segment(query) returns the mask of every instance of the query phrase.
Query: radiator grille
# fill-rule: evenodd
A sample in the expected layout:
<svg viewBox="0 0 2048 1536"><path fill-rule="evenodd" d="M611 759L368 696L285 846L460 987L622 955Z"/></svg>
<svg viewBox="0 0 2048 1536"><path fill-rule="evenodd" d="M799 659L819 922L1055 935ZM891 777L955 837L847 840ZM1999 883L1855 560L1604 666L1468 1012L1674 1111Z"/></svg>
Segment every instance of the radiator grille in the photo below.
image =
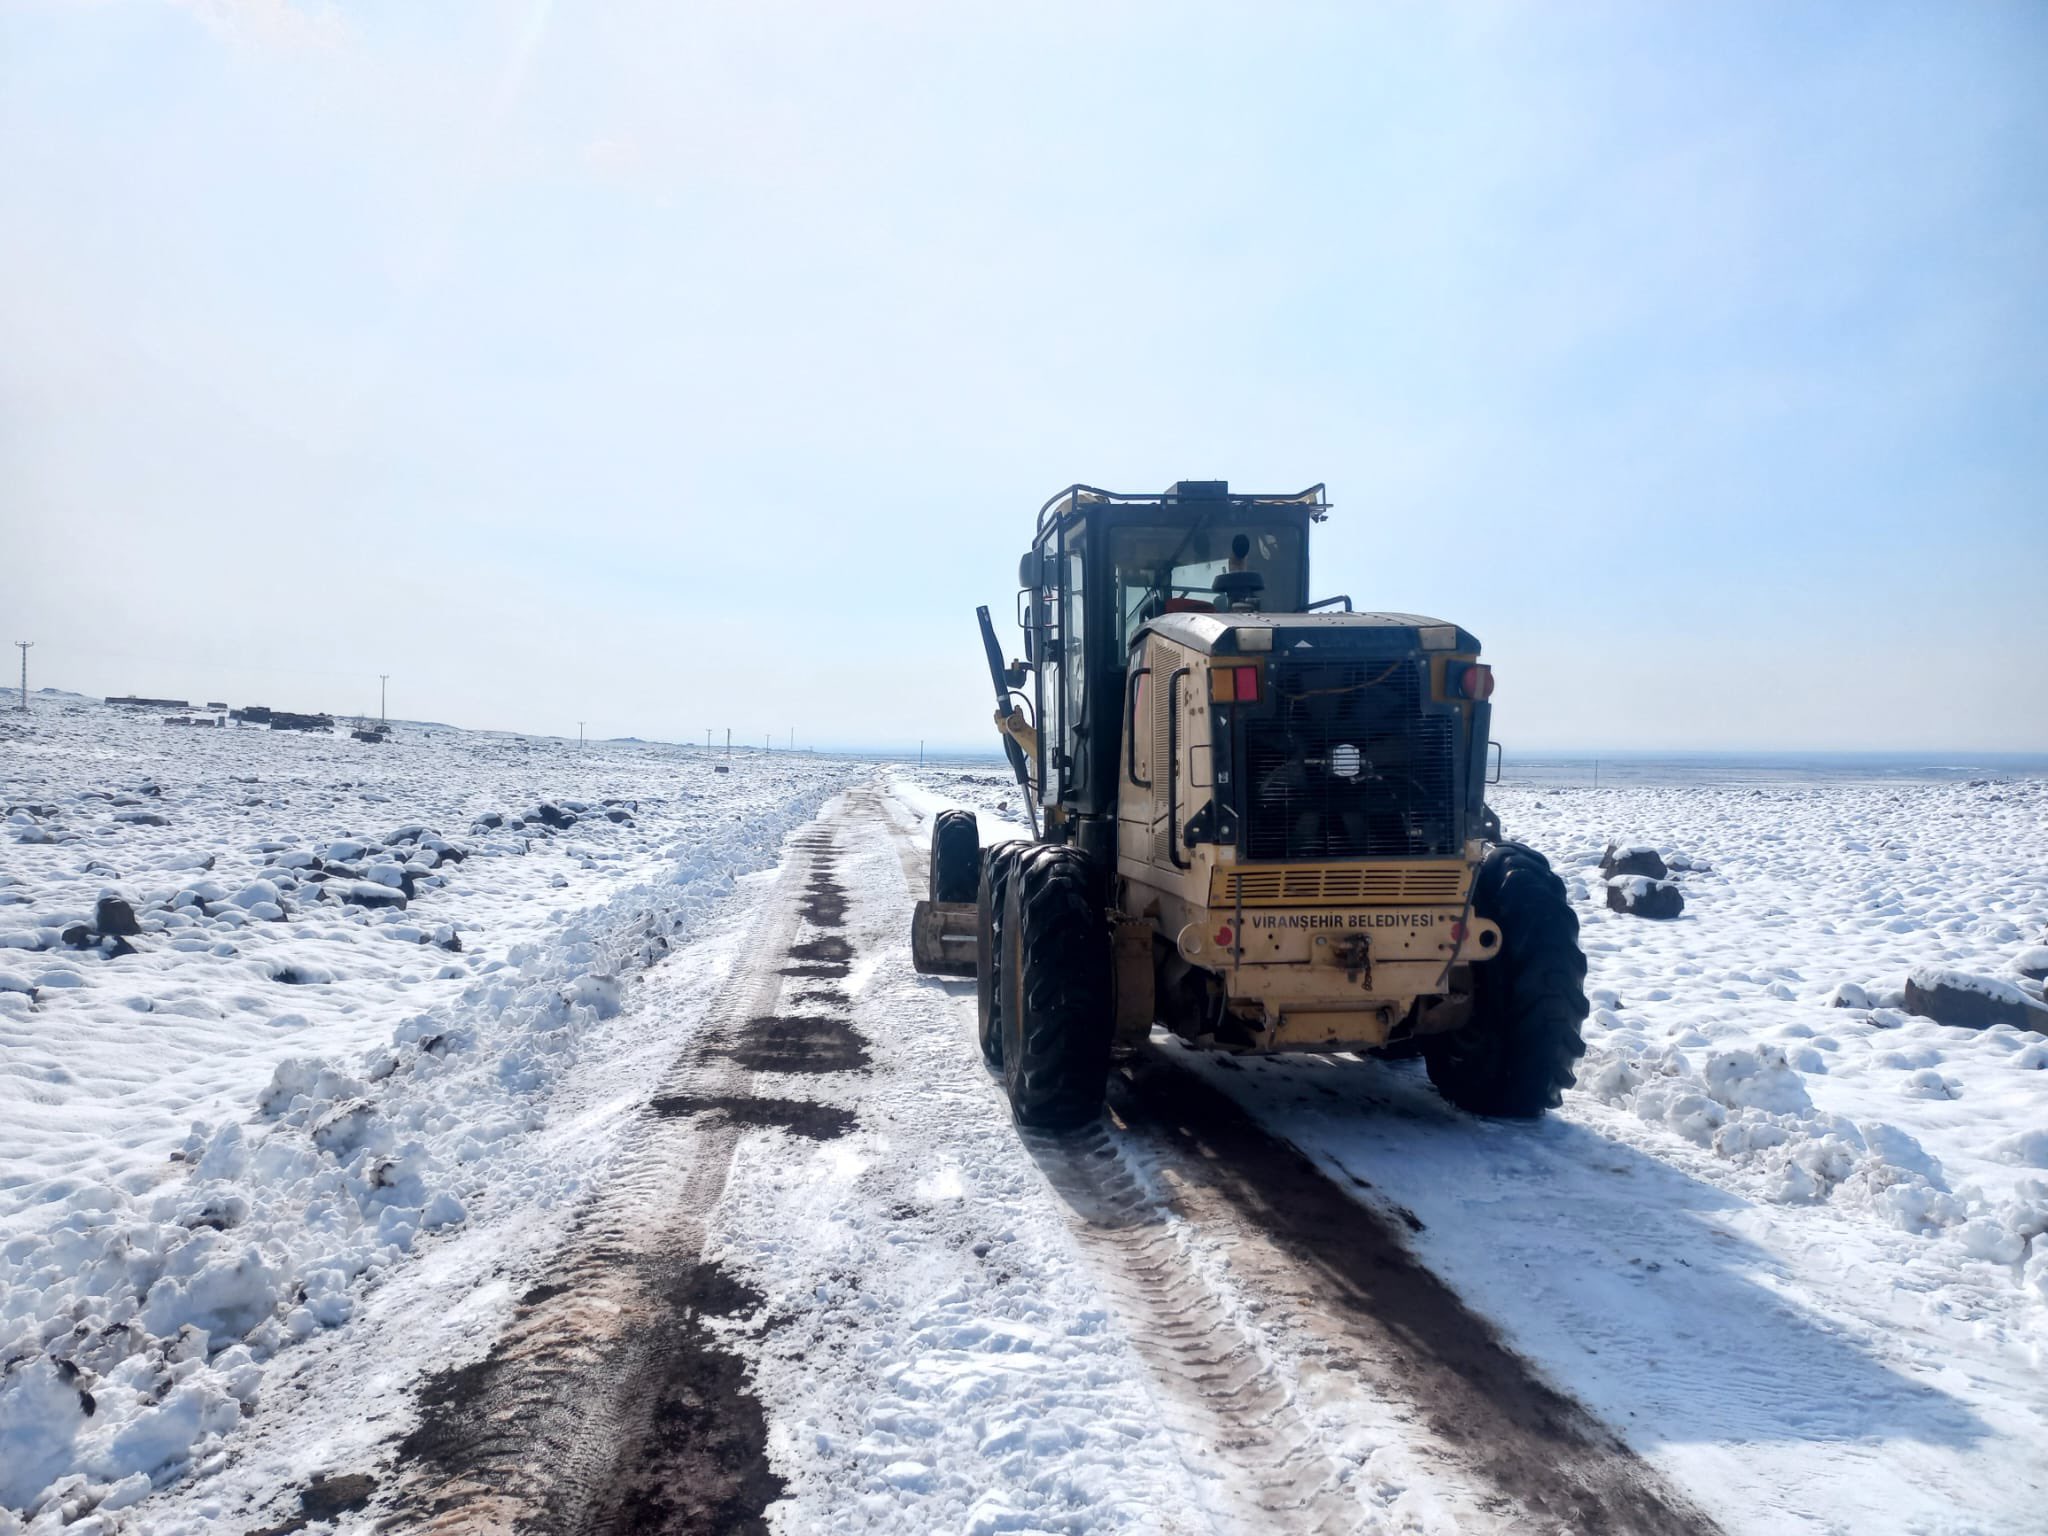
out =
<svg viewBox="0 0 2048 1536"><path fill-rule="evenodd" d="M1446 905L1464 902L1469 871L1461 862L1412 866L1388 865L1291 865L1271 867L1239 866L1214 871L1209 905L1220 908L1241 904L1248 906L1327 905Z"/></svg>
<svg viewBox="0 0 2048 1536"><path fill-rule="evenodd" d="M1304 661L1289 658L1276 665L1274 715L1246 721L1247 774L1244 857L1251 861L1378 857L1426 857L1457 854L1454 762L1455 726L1451 715L1424 713L1424 664L1417 659Z"/></svg>

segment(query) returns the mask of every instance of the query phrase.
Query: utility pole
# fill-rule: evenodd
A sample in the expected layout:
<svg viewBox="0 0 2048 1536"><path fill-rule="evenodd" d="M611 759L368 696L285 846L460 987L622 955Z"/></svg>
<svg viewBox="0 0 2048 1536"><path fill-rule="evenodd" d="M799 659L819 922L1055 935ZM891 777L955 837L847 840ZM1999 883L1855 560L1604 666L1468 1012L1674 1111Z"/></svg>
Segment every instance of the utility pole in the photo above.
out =
<svg viewBox="0 0 2048 1536"><path fill-rule="evenodd" d="M731 755L731 728L727 727L726 732L725 757L729 760Z"/></svg>
<svg viewBox="0 0 2048 1536"><path fill-rule="evenodd" d="M21 653L21 665L20 700L17 707L20 712L28 711L27 677L27 652L36 643L32 641L24 642L15 642Z"/></svg>
<svg viewBox="0 0 2048 1536"><path fill-rule="evenodd" d="M579 719L579 751L583 751L585 744L585 722Z"/></svg>
<svg viewBox="0 0 2048 1536"><path fill-rule="evenodd" d="M789 749L792 753L794 749L794 727L792 726L789 732Z"/></svg>
<svg viewBox="0 0 2048 1536"><path fill-rule="evenodd" d="M712 728L706 728L706 744L707 752L712 748Z"/></svg>
<svg viewBox="0 0 2048 1536"><path fill-rule="evenodd" d="M919 752L919 766L921 769L924 765L924 755L925 743L921 738Z"/></svg>
<svg viewBox="0 0 2048 1536"><path fill-rule="evenodd" d="M388 694L387 689L389 674L380 674L380 724L388 724L388 717L387 704Z"/></svg>

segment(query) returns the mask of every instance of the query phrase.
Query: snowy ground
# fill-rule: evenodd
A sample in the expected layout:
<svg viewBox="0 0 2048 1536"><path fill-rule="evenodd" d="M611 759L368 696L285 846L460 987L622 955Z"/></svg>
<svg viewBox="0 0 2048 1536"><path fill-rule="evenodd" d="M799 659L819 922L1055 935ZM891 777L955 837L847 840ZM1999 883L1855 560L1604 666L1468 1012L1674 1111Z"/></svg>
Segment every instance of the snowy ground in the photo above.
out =
<svg viewBox="0 0 2048 1536"><path fill-rule="evenodd" d="M575 1164L545 1136L559 1090L590 1058L613 1059L622 992L639 969L690 936L847 774L846 764L748 754L721 776L698 751L403 729L390 746L253 729L168 729L151 713L41 701L28 728L10 720L0 781L0 1427L0 1529L9 1509L112 1513L190 1471L215 1467L293 1345L343 1323L424 1248L443 1267L452 1233L524 1223L574 1197ZM103 893L129 902L141 932L118 946L90 935Z"/></svg>
<svg viewBox="0 0 2048 1536"><path fill-rule="evenodd" d="M1896 992L1916 964L2004 977L2048 921L2048 784L1502 791L1507 827L1557 860L1579 905L1597 1005L1579 1089L1542 1125L1485 1125L1447 1111L1416 1066L1313 1057L1232 1067L1158 1042L1117 1086L1101 1133L1020 1139L973 1044L972 985L915 976L903 940L930 810L970 803L993 838L1019 807L1001 768L907 772L758 756L717 777L696 752L437 733L383 748L254 732L185 733L95 707L8 737L0 800L32 807L0 830L0 1229L0 1530L479 1529L531 1517L552 1528L828 1531L1639 1531L1999 1533L2043 1529L2048 1499L2047 1039L2011 1028L1950 1029L1902 1013ZM1685 916L1661 924L1607 912L1595 862L1610 838L1687 855ZM66 946L107 888L135 905L134 956ZM323 895L398 879L414 888L403 910ZM580 817L568 828L482 826L546 802Z"/></svg>

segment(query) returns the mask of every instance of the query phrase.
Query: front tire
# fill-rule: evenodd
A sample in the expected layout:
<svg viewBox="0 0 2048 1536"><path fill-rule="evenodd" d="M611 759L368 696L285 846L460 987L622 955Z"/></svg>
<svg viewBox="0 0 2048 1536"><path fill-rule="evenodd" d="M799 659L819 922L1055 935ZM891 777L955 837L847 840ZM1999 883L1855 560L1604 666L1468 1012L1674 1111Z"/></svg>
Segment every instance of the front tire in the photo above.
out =
<svg viewBox="0 0 2048 1536"><path fill-rule="evenodd" d="M1012 859L1002 925L1002 1059L1006 1087L1016 1121L1031 1128L1070 1129L1089 1123L1099 1115L1105 1090L1113 1032L1112 945L1101 893L1103 881L1082 852L1062 845L1026 848Z"/></svg>
<svg viewBox="0 0 2048 1536"><path fill-rule="evenodd" d="M977 817L970 811L954 809L940 812L933 819L930 856L929 895L932 901L940 903L966 903L974 900L979 869L979 834Z"/></svg>
<svg viewBox="0 0 2048 1536"><path fill-rule="evenodd" d="M1002 912L1016 858L1030 845L1014 840L998 844L983 854L976 898L977 914L977 1002L978 1038L983 1057L991 1070L1000 1071L1003 1063L1001 958Z"/></svg>
<svg viewBox="0 0 2048 1536"><path fill-rule="evenodd" d="M1473 1017L1466 1029L1424 1042L1428 1076L1444 1098L1461 1109L1483 1116L1533 1118L1561 1105L1563 1089L1575 1083L1575 1064L1585 1051L1580 1028L1590 1009L1584 992L1586 962L1578 941L1578 922L1563 885L1541 854L1520 844L1503 843L1490 852L1475 878L1473 914L1497 922L1503 935L1500 954L1474 967Z"/></svg>

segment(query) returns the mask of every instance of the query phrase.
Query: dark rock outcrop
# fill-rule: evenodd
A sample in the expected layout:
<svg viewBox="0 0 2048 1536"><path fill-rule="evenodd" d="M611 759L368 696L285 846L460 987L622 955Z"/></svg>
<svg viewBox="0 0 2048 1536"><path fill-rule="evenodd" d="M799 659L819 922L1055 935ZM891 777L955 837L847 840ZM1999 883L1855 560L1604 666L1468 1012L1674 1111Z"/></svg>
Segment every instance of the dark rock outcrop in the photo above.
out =
<svg viewBox="0 0 2048 1536"><path fill-rule="evenodd" d="M1666 920L1676 918L1683 912L1685 903L1683 891L1673 882L1641 876L1623 876L1610 881L1607 886L1607 904L1610 910L1651 919Z"/></svg>
<svg viewBox="0 0 2048 1536"><path fill-rule="evenodd" d="M117 896L103 896L98 901L94 925L102 935L129 937L140 935L138 918L129 902Z"/></svg>
<svg viewBox="0 0 2048 1536"><path fill-rule="evenodd" d="M346 903L374 908L405 908L408 899L406 893L398 887L385 885L373 880L360 879L346 882L334 881L327 888L328 894Z"/></svg>
<svg viewBox="0 0 2048 1536"><path fill-rule="evenodd" d="M1657 881L1665 880L1669 872L1665 862L1656 848L1646 845L1636 845L1625 847L1609 844L1601 860L1600 869L1603 876L1611 879L1620 876L1641 876Z"/></svg>
<svg viewBox="0 0 2048 1536"><path fill-rule="evenodd" d="M1950 1026L1983 1029L2002 1023L2048 1035L2048 1006L2038 1003L2013 984L1996 979L1934 966L1921 966L1909 974L1904 991L1905 1011Z"/></svg>

